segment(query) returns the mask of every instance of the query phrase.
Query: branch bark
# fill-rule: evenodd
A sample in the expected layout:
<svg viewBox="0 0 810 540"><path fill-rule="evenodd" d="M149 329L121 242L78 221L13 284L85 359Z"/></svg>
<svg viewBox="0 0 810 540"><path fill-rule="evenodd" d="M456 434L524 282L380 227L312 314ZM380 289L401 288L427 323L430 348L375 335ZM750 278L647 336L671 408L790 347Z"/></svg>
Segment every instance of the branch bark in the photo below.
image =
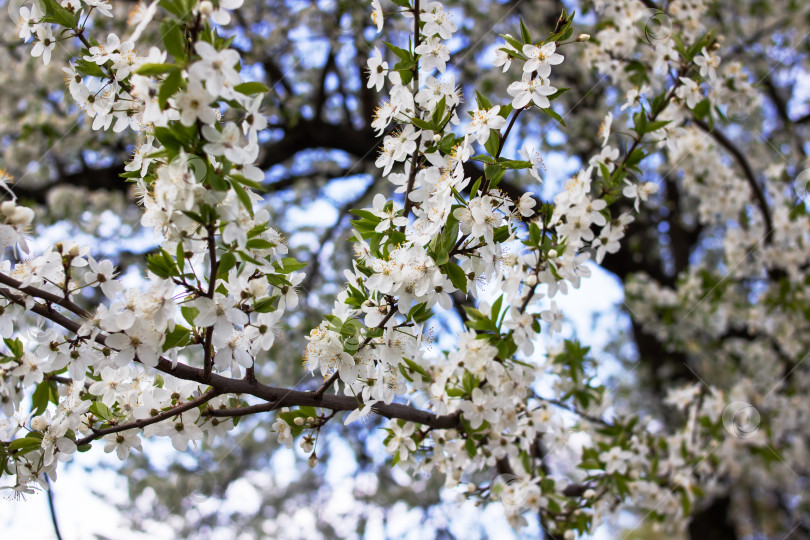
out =
<svg viewBox="0 0 810 540"><path fill-rule="evenodd" d="M212 373L207 377L203 369L180 363L172 367L172 362L164 357L160 357L154 369L181 379L208 385L219 394L241 394L250 395L274 404L273 408L280 407L310 406L340 411L348 411L356 409L363 405L362 401L352 396L328 395L318 395L314 392L274 387L243 379L233 379ZM394 403L389 404L377 403L371 409L382 417L400 419L421 424L436 429L450 429L459 426L459 417L458 413L439 416L410 406ZM29 310L78 335L80 324L54 309L48 304L37 303ZM0 289L0 295L25 307L25 298L7 289ZM95 338L96 342L106 346L106 336L100 333ZM32 288L37 294L31 295L41 298L45 292Z"/></svg>

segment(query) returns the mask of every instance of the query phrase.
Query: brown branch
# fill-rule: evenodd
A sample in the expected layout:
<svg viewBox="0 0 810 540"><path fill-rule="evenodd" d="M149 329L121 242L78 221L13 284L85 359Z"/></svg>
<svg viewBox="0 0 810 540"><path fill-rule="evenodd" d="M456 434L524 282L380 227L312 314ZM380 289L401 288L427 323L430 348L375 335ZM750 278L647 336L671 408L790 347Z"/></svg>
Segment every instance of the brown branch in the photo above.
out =
<svg viewBox="0 0 810 540"><path fill-rule="evenodd" d="M22 286L21 282L7 275L0 273L0 283L7 285L22 292L31 296L37 297L51 303L56 304L67 309L75 314L88 319L91 315L82 308L70 300L59 295L37 288L29 286Z"/></svg>
<svg viewBox="0 0 810 540"><path fill-rule="evenodd" d="M276 404L272 402L267 402L265 403L243 407L232 408L214 409L208 410L203 412L203 415L214 417L240 417L258 413L271 411L276 408Z"/></svg>
<svg viewBox="0 0 810 540"><path fill-rule="evenodd" d="M701 120L694 118L694 123L711 136L732 155L742 169L747 181L753 192L765 222L766 228L764 243L767 245L772 242L773 222L769 206L763 192L758 183L754 172L748 160L742 152L723 132L716 128L711 128Z"/></svg>
<svg viewBox="0 0 810 540"><path fill-rule="evenodd" d="M139 429L159 422L178 415L186 411L199 406L209 401L220 394L216 389L212 389L192 400L157 414L146 419L137 420L132 422L98 430L94 430L94 433L76 441L76 446L82 446L87 444L106 435L134 429Z"/></svg>
<svg viewBox="0 0 810 540"><path fill-rule="evenodd" d="M207 226L208 232L208 239L207 239L210 262L210 269L208 289L206 297L213 299L216 286L217 276L216 241L215 232L217 231L214 224ZM204 352L204 372L207 378L211 375L213 363L212 356L212 340L214 324L206 329L203 348Z"/></svg>
<svg viewBox="0 0 810 540"><path fill-rule="evenodd" d="M413 9L414 19L414 65L412 69L414 82L414 96L419 91L419 58L415 51L420 46L420 30L419 26L421 13L419 0L415 0ZM411 167L404 197L404 205L403 214L406 219L409 217L413 204L409 197L413 189L417 172L419 157L419 142L417 139L417 147L412 157ZM404 232L406 228L406 224L400 227L400 232Z"/></svg>
<svg viewBox="0 0 810 540"><path fill-rule="evenodd" d="M243 394L250 395L271 403L276 407L310 406L340 411L350 411L362 406L362 402L352 396L328 395L316 396L315 392L273 387L240 379L234 379L213 373L207 377L202 369L179 363L175 367L166 357L160 357L154 369L181 379L196 382L210 386L219 394ZM435 429L450 429L459 426L459 417L458 413L439 416L407 405L378 403L373 406L372 410L383 417L400 419L425 425ZM81 325L46 305L36 304L29 310L51 321L76 334ZM24 306L25 299L9 290L0 288L0 294L12 301ZM106 346L106 336L100 333L95 338L96 342Z"/></svg>

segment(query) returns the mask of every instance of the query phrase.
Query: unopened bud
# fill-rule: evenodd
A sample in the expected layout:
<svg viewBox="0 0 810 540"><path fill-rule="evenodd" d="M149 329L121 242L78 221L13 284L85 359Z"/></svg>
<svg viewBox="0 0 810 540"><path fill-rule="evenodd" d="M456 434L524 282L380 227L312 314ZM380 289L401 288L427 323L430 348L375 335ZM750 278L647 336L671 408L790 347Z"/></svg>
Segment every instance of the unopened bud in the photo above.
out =
<svg viewBox="0 0 810 540"><path fill-rule="evenodd" d="M202 15L206 17L210 16L214 9L212 2L207 0L203 0L200 4L199 10Z"/></svg>
<svg viewBox="0 0 810 540"><path fill-rule="evenodd" d="M436 133L433 137L433 141L437 143L441 140L441 138L440 134Z"/></svg>
<svg viewBox="0 0 810 540"><path fill-rule="evenodd" d="M43 416L35 416L31 421L31 428L35 431L42 432L47 429L48 425L47 419Z"/></svg>
<svg viewBox="0 0 810 540"><path fill-rule="evenodd" d="M9 216L13 213L16 208L16 203L13 201L4 201L0 206L0 212L4 215Z"/></svg>
<svg viewBox="0 0 810 540"><path fill-rule="evenodd" d="M585 42L589 41L591 36L586 33L584 33L577 36L576 41L581 42Z"/></svg>
<svg viewBox="0 0 810 540"><path fill-rule="evenodd" d="M33 220L34 216L34 211L29 208L20 206L15 208L14 212L8 217L8 222L13 225L24 226L30 225Z"/></svg>
<svg viewBox="0 0 810 540"><path fill-rule="evenodd" d="M587 499L591 499L591 498L595 497L596 494L594 490L592 489L588 489L583 493L583 497Z"/></svg>
<svg viewBox="0 0 810 540"><path fill-rule="evenodd" d="M318 461L317 455L314 453L312 454L311 454L308 460L308 464L310 468L314 468L317 465Z"/></svg>
<svg viewBox="0 0 810 540"><path fill-rule="evenodd" d="M305 422L304 418L302 417L297 417L294 419L294 423L298 426L302 426Z"/></svg>
<svg viewBox="0 0 810 540"><path fill-rule="evenodd" d="M557 251L554 249L550 249L548 252L548 257L551 258L556 258L558 255Z"/></svg>

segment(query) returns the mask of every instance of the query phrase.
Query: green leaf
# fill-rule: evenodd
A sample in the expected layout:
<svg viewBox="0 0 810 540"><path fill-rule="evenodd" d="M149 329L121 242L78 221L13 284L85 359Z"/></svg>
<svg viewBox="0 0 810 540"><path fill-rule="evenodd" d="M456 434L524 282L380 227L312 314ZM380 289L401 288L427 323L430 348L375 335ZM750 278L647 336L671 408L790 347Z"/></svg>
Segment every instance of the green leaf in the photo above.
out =
<svg viewBox="0 0 810 540"><path fill-rule="evenodd" d="M522 18L520 18L520 28L521 38L524 44L531 44L532 42L531 38L530 33L524 22Z"/></svg>
<svg viewBox="0 0 810 540"><path fill-rule="evenodd" d="M88 410L97 417L103 420L108 420L112 418L111 412L109 408L101 401L93 401Z"/></svg>
<svg viewBox="0 0 810 540"><path fill-rule="evenodd" d="M227 276L229 271L236 265L236 256L231 252L226 252L220 257L217 268L217 278L223 278Z"/></svg>
<svg viewBox="0 0 810 540"><path fill-rule="evenodd" d="M282 288L286 286L291 286L291 283L281 275L275 274L267 274L265 277L270 284L278 288Z"/></svg>
<svg viewBox="0 0 810 540"><path fill-rule="evenodd" d="M183 146L183 142L169 127L154 127L154 133L159 142L168 149L176 154Z"/></svg>
<svg viewBox="0 0 810 540"><path fill-rule="evenodd" d="M384 42L387 48L388 48L396 55L405 62L414 62L414 58L410 51L403 49L392 44L388 42Z"/></svg>
<svg viewBox="0 0 810 540"><path fill-rule="evenodd" d="M160 0L159 5L171 13L179 17L183 18L187 14L189 10L185 7L181 1L177 0Z"/></svg>
<svg viewBox="0 0 810 540"><path fill-rule="evenodd" d="M106 75L98 64L82 59L76 60L75 66L76 70L83 75L99 77L105 77Z"/></svg>
<svg viewBox="0 0 810 540"><path fill-rule="evenodd" d="M465 293L467 289L467 279L466 275L459 265L451 261L443 266L445 272L452 283L457 289Z"/></svg>
<svg viewBox="0 0 810 540"><path fill-rule="evenodd" d="M190 339L190 330L180 325L175 325L175 329L165 335L166 337L163 346L163 351L165 352L173 348L178 348L187 345Z"/></svg>
<svg viewBox="0 0 810 540"><path fill-rule="evenodd" d="M220 175L212 171L206 175L205 182L210 185L213 190L221 192L228 191L230 184Z"/></svg>
<svg viewBox="0 0 810 540"><path fill-rule="evenodd" d="M696 104L692 110L696 118L701 119L705 118L709 113L711 108L711 104L709 99L705 99Z"/></svg>
<svg viewBox="0 0 810 540"><path fill-rule="evenodd" d="M181 26L185 26L182 21L167 19L161 23L160 29L164 45L168 53L172 55L176 61L186 59L186 50L185 46L186 40Z"/></svg>
<svg viewBox="0 0 810 540"><path fill-rule="evenodd" d="M489 182L489 188L491 189L496 187L503 177L506 170L498 164L485 165L485 174Z"/></svg>
<svg viewBox="0 0 810 540"><path fill-rule="evenodd" d="M41 415L47 408L50 396L50 381L44 380L38 384L32 396L32 411L35 416Z"/></svg>
<svg viewBox="0 0 810 540"><path fill-rule="evenodd" d="M611 185L611 180L610 182L611 176L609 170L605 164L601 162L598 162L599 166L602 177L606 185L609 186Z"/></svg>
<svg viewBox="0 0 810 540"><path fill-rule="evenodd" d="M263 238L254 238L247 241L246 246L249 249L255 249L259 250L272 249L275 245L275 244Z"/></svg>
<svg viewBox="0 0 810 540"><path fill-rule="evenodd" d="M507 53L511 54L515 54L515 51L522 56L522 47L523 43L511 36L500 34L500 36L515 50L511 50L504 48Z"/></svg>
<svg viewBox="0 0 810 540"><path fill-rule="evenodd" d="M411 119L411 123L416 127L420 129L425 130L432 131L434 127L433 124L421 119L415 117Z"/></svg>
<svg viewBox="0 0 810 540"><path fill-rule="evenodd" d="M22 357L24 350L22 342L17 338L13 339L7 338L3 338L3 341L12 353L15 358L19 360Z"/></svg>
<svg viewBox="0 0 810 540"><path fill-rule="evenodd" d="M238 182L232 182L231 185L235 192L241 204L243 205L252 218L254 216L253 205L249 195L246 191L244 187Z"/></svg>
<svg viewBox="0 0 810 540"><path fill-rule="evenodd" d="M135 72L137 74L147 76L154 76L179 70L181 68L175 64L146 63L139 67Z"/></svg>
<svg viewBox="0 0 810 540"><path fill-rule="evenodd" d="M382 220L370 211L362 209L351 209L350 212L355 215L364 219L379 222Z"/></svg>
<svg viewBox="0 0 810 540"><path fill-rule="evenodd" d="M491 318L493 321L497 321L499 315L501 310L503 299L503 295L501 295L493 304L491 308Z"/></svg>
<svg viewBox="0 0 810 540"><path fill-rule="evenodd" d="M490 155L494 157L497 155L500 148L500 132L491 128L489 137L486 142L484 146L487 151Z"/></svg>
<svg viewBox="0 0 810 540"><path fill-rule="evenodd" d="M548 97L549 101L552 101L556 99L566 92L570 90L570 88L558 88L556 92Z"/></svg>
<svg viewBox="0 0 810 540"><path fill-rule="evenodd" d="M44 18L44 22L51 22L70 28L75 28L76 24L76 14L72 13L63 7L55 0L41 0L45 8L46 17Z"/></svg>
<svg viewBox="0 0 810 540"><path fill-rule="evenodd" d="M531 162L519 160L500 159L496 162L500 165L508 169L525 169L530 168L533 166Z"/></svg>
<svg viewBox="0 0 810 540"><path fill-rule="evenodd" d="M469 436L465 441L465 449L470 459L474 458L477 452L477 448L474 440Z"/></svg>
<svg viewBox="0 0 810 540"><path fill-rule="evenodd" d="M194 324L194 320L199 312L198 308L190 306L181 306L181 312L183 317L188 323L192 325Z"/></svg>
<svg viewBox="0 0 810 540"><path fill-rule="evenodd" d="M41 447L41 439L31 436L27 436L22 438L14 440L8 445L8 449L18 455L22 455Z"/></svg>
<svg viewBox="0 0 810 540"><path fill-rule="evenodd" d="M247 82L239 84L234 87L234 90L245 95L254 95L269 92L270 88L261 82L254 82Z"/></svg>
<svg viewBox="0 0 810 540"><path fill-rule="evenodd" d="M413 78L413 74L412 70L413 66L402 66L402 63L398 63L395 67L399 74L403 85L407 85L411 82Z"/></svg>
<svg viewBox="0 0 810 540"><path fill-rule="evenodd" d="M504 360L510 358L517 352L518 348L510 334L503 339L499 340L496 346L498 350L498 357Z"/></svg>
<svg viewBox="0 0 810 540"><path fill-rule="evenodd" d="M273 263L274 268L276 268L278 272L285 274L289 274L307 266L307 263L303 263L298 261L292 257L285 257L280 261Z"/></svg>
<svg viewBox="0 0 810 540"><path fill-rule="evenodd" d="M167 109L168 99L175 94L182 84L182 76L181 71L177 70L170 73L161 85L158 96L161 109L163 110Z"/></svg>
<svg viewBox="0 0 810 540"><path fill-rule="evenodd" d="M564 127L566 127L566 125L562 117L556 112L553 109L549 108L540 108L541 112L542 111L549 116L554 119Z"/></svg>
<svg viewBox="0 0 810 540"><path fill-rule="evenodd" d="M259 191L266 191L265 185L240 175L234 175L232 174L228 176L233 180L243 185Z"/></svg>
<svg viewBox="0 0 810 540"><path fill-rule="evenodd" d="M470 192L473 196L478 193L479 188L481 184L483 178L479 177L474 183Z"/></svg>
<svg viewBox="0 0 810 540"><path fill-rule="evenodd" d="M432 120L433 124L438 125L441 121L443 119L446 106L446 97L442 97L435 109L432 115Z"/></svg>
<svg viewBox="0 0 810 540"><path fill-rule="evenodd" d="M176 267L174 262L170 256L168 260L163 256L163 252L147 256L147 269L154 274L162 279L166 279L172 276L178 276L179 272Z"/></svg>
<svg viewBox="0 0 810 540"><path fill-rule="evenodd" d="M646 124L646 134L657 130L665 126L672 121L666 120L668 121L658 121L650 122Z"/></svg>
<svg viewBox="0 0 810 540"><path fill-rule="evenodd" d="M484 95L477 91L476 92L476 99L479 109L488 109L492 108L492 104Z"/></svg>
<svg viewBox="0 0 810 540"><path fill-rule="evenodd" d="M183 242L178 242L176 249L176 254L177 266L181 273L183 272L185 264L185 253L183 247Z"/></svg>
<svg viewBox="0 0 810 540"><path fill-rule="evenodd" d="M262 298L254 303L253 308L254 311L260 313L266 313L270 312L274 310L274 304L278 297L277 295L272 297Z"/></svg>

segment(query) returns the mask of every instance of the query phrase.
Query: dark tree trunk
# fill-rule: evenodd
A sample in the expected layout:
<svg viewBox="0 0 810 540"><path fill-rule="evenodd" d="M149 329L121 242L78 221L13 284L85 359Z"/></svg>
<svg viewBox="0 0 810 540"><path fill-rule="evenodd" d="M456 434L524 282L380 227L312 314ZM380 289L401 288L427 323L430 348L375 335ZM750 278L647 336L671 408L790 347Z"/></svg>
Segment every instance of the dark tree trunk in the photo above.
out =
<svg viewBox="0 0 810 540"><path fill-rule="evenodd" d="M690 540L735 540L738 538L732 521L729 514L730 502L729 496L713 500L710 505L703 509L694 512L688 529Z"/></svg>

